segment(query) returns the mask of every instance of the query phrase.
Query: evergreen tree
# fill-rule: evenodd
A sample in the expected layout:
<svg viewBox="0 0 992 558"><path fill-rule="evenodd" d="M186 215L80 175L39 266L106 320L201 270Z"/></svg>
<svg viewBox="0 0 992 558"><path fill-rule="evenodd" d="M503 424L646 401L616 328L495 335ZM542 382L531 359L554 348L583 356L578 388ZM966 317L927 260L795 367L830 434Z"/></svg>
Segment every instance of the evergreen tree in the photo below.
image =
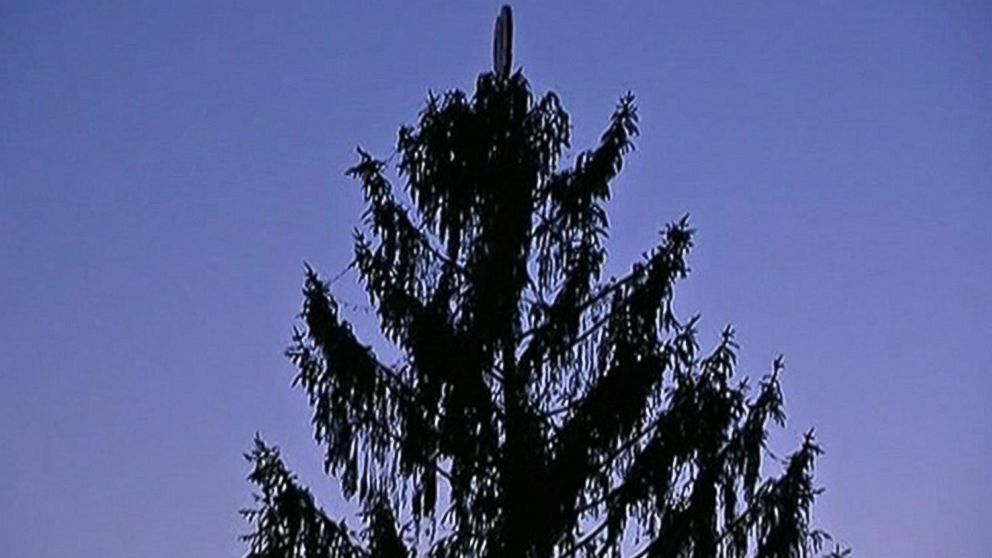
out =
<svg viewBox="0 0 992 558"><path fill-rule="evenodd" d="M405 355L398 365L386 365L356 335L326 283L307 267L301 321L287 354L299 370L294 382L308 395L316 441L324 447L326 471L339 480L343 495L359 504L364 528L357 531L326 514L283 464L278 451L259 440L250 455L257 505L244 513L254 529L246 538L249 558L460 556L551 558L577 556L807 557L819 551L826 535L810 526L810 509L818 492L811 475L819 449L810 432L775 476L763 476L768 423L784 424L779 359L755 387L735 377L737 346L729 326L713 351L703 355L697 342L696 318L681 320L673 310L674 286L685 274L694 232L685 218L664 228L658 245L620 277L602 277L608 223L604 203L639 130L633 95L622 96L597 147L580 154L569 168L558 168L570 140L570 120L554 92L535 98L521 72L509 72L509 10L505 7L497 28L494 71L480 74L473 95L456 90L429 98L416 125L399 130L397 167L407 195L398 196L387 177L387 163L363 151L348 174L361 184L367 205L363 229L355 233L353 265L379 319L383 335Z"/></svg>

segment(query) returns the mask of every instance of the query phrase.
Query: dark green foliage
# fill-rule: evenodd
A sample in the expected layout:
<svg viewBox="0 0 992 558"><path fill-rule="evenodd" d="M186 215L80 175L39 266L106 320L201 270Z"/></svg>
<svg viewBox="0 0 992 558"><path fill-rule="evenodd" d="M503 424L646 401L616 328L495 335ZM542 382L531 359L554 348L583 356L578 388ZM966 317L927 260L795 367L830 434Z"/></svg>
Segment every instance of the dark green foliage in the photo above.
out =
<svg viewBox="0 0 992 558"><path fill-rule="evenodd" d="M580 154L571 168L557 168L569 141L570 120L553 92L535 99L520 72L503 79L489 72L480 76L473 96L457 91L429 98L416 126L401 128L397 148L406 201L398 198L386 176L387 164L360 150L358 163L347 173L362 184L367 205L363 231L356 232L354 264L386 337L405 355L399 365L387 366L354 333L325 282L307 267L302 322L287 353L300 371L294 382L308 395L315 437L325 450L325 469L364 510L365 529L356 533L328 518L286 470L276 451L257 442L250 480L259 487L258 508L245 513L254 527L248 557L388 556L508 556L805 557L819 551L825 535L810 527L810 509L817 492L810 472L820 450L810 434L777 477L761 478L768 423L784 424L779 360L753 391L735 376L737 347L730 327L712 353L700 354L694 319L681 321L672 309L675 283L685 277L694 232L685 218L664 228L659 244L622 277L602 279L608 223L604 203L639 130L633 96L622 97L597 148Z"/></svg>

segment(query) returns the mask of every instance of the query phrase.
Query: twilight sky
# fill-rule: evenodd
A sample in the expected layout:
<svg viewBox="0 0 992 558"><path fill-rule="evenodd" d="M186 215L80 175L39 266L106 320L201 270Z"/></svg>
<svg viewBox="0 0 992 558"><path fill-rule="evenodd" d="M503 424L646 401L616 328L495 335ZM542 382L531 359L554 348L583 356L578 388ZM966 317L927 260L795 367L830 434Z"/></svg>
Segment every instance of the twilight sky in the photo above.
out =
<svg viewBox="0 0 992 558"><path fill-rule="evenodd" d="M283 448L287 460L330 510L338 506L336 483L322 480L303 395L288 388L294 370L282 356L299 303L304 259L329 277L342 269L350 255L350 229L360 222L360 190L343 176L357 145L388 156L399 125L414 121L428 89L469 88L490 63L491 28L500 2L74 2L7 1L0 8L0 454L0 538L6 555L30 558L240 556L246 526L236 512L251 501L242 454L256 430ZM516 56L537 91L556 89L573 118L576 148L592 146L621 92L638 94L642 135L611 201L611 271L620 272L653 243L660 226L689 212L698 231L692 274L677 293L681 315L702 314L701 332L708 348L728 321L738 329L744 372L760 377L777 353L786 354L789 427L774 438L773 448L785 454L812 425L826 449L817 477L825 488L815 520L862 556L988 557L987 511L992 500L992 383L985 365L992 350L992 8L986 1L859 1L689 2L544 2L515 2ZM352 303L364 303L347 278L338 292Z"/></svg>

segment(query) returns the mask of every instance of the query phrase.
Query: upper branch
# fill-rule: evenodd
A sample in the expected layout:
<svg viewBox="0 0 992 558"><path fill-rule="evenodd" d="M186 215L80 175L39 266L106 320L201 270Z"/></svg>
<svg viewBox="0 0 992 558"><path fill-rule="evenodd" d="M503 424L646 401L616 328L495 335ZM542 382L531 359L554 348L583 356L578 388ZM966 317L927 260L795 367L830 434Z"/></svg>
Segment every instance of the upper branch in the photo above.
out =
<svg viewBox="0 0 992 558"><path fill-rule="evenodd" d="M243 537L249 544L248 558L321 558L329 556L344 558L367 558L371 555L355 541L355 537L342 522L334 522L316 505L310 491L298 485L294 476L287 470L280 457L277 449L267 446L257 437L253 451L245 457L254 464L249 479L260 491L255 497L258 508L243 510L242 514L254 525L254 532Z"/></svg>

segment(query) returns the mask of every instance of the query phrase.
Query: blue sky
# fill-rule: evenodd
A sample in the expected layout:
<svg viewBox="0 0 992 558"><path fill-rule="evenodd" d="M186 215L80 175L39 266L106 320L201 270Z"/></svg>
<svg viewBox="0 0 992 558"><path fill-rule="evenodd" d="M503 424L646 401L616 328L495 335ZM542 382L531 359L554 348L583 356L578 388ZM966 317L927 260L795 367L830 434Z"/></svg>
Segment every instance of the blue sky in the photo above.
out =
<svg viewBox="0 0 992 558"><path fill-rule="evenodd" d="M288 387L293 371L282 355L299 302L304 259L329 276L345 266L361 208L358 188L343 176L357 145L388 156L399 125L414 121L428 89L469 88L488 66L497 2L274 3L270 2L15 2L0 5L0 486L0 537L11 557L240 556L246 526L235 512L251 502L242 455L256 431L283 447L287 459L331 510L340 506L335 483L322 479L303 397ZM986 556L985 512L992 498L992 382L987 371L992 301L992 10L986 2L837 2L516 2L516 59L538 91L556 89L573 118L576 148L593 145L621 92L637 93L643 133L611 201L610 269L619 273L655 241L658 228L688 212L699 232L690 277L677 294L681 314L702 313L702 338L714 342L725 323L736 324L744 371L758 377L781 352L789 365L785 385L790 424L773 442L784 453L813 425L827 451L817 473L826 490L816 520L863 556ZM355 304L365 303L345 279L339 292Z"/></svg>

